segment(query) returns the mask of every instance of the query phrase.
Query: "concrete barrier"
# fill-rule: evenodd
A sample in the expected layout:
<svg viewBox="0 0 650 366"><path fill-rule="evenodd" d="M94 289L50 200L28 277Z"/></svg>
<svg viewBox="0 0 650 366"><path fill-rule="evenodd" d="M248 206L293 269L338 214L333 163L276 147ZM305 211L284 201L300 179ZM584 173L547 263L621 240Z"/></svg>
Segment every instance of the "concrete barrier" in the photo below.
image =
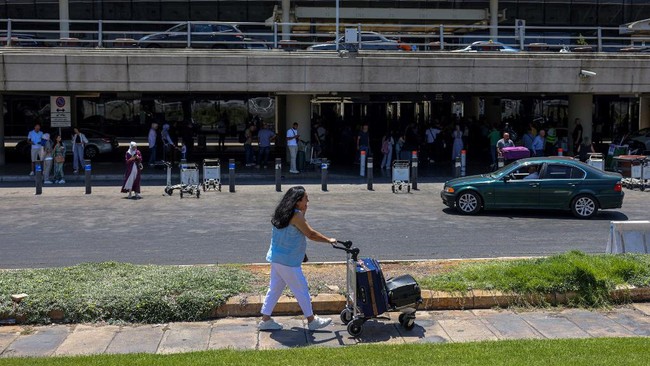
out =
<svg viewBox="0 0 650 366"><path fill-rule="evenodd" d="M650 236L650 221L610 221L610 233L606 249L606 253L612 254L625 253L649 253L648 248Z"/></svg>

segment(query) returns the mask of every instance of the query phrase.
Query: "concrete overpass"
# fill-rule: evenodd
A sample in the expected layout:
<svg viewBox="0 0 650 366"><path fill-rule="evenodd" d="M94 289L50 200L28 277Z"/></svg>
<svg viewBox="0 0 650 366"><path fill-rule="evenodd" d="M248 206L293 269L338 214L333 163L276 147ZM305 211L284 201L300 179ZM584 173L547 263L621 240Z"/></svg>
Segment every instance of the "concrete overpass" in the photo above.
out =
<svg viewBox="0 0 650 366"><path fill-rule="evenodd" d="M510 94L560 94L569 96L569 122L578 117L582 119L586 135L590 135L593 94L635 95L640 97L639 128L650 127L650 96L650 71L648 65L650 54L582 53L536 53L524 52L512 54L431 52L396 53L384 52L361 52L343 57L334 52L236 51L108 49L103 50L62 48L6 49L0 51L0 93L43 93L75 95L106 92L158 92L162 93L257 92L286 96L281 120L310 120L310 99L315 95L418 93L463 93L484 96ZM581 75L581 70L592 71L593 75Z"/></svg>

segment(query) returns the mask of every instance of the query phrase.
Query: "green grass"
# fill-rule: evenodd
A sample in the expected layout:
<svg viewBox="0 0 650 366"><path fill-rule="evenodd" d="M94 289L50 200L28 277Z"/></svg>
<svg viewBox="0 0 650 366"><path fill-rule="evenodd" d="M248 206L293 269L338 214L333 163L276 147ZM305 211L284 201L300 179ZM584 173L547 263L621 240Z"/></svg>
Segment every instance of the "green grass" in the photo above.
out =
<svg viewBox="0 0 650 366"><path fill-rule="evenodd" d="M502 365L532 366L565 365L576 366L647 365L650 358L650 338L628 338L602 339L569 340L526 340L470 343L402 345L376 345L352 346L336 348L322 348L316 347L267 351L243 351L225 350L169 355L102 355L96 356L12 359L0 359L0 365L23 366L77 366L101 366L146 365L166 366L177 365L278 365L282 366L299 365L322 366L345 365L441 365L449 366L460 365L475 366Z"/></svg>
<svg viewBox="0 0 650 366"><path fill-rule="evenodd" d="M575 305L592 306L607 305L611 303L610 292L618 285L648 286L650 282L650 256L634 254L616 255L589 255L575 251L545 258L507 261L494 261L464 264L447 273L421 279L421 286L426 289L464 293L472 289L494 290L523 295L542 295L555 292L562 293L575 292L578 296L573 300Z"/></svg>
<svg viewBox="0 0 650 366"><path fill-rule="evenodd" d="M0 315L23 318L27 324L47 323L51 321L49 314L51 310L62 310L65 315L63 322L94 322L98 321L155 323L174 321L187 321L207 319L211 310L226 301L229 297L248 290L251 273L232 266L190 267L141 265L108 262L82 264L71 267L59 268L0 271ZM14 310L10 294L25 293L29 295Z"/></svg>

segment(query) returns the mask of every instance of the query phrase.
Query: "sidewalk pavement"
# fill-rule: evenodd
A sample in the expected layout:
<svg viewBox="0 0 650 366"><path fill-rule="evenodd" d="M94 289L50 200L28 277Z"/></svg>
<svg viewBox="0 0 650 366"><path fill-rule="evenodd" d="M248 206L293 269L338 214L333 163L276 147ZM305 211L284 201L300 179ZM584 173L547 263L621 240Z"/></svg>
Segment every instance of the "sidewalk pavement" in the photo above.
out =
<svg viewBox="0 0 650 366"><path fill-rule="evenodd" d="M414 329L408 332L397 324L397 313L388 313L390 318L372 319L365 323L360 337L356 339L349 336L338 315L334 314L332 324L321 330L311 332L306 329L306 321L301 317L274 317L285 326L281 331L259 332L256 327L259 318L225 318L204 322L159 324L153 325L119 325L91 324L37 326L0 326L0 358L34 356L39 357L97 354L149 353L166 354L228 348L257 350L315 346L336 347L357 344L388 344L466 342L491 340L581 338L650 336L650 304L639 303L608 310L560 309L537 309L530 311L517 309L432 311L418 312Z"/></svg>

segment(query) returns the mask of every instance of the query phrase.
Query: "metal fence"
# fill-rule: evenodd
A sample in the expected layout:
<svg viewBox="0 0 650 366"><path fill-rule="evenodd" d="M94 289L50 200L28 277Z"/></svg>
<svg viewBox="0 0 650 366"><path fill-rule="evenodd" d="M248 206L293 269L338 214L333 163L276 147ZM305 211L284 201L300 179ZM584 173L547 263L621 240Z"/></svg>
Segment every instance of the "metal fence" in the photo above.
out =
<svg viewBox="0 0 650 366"><path fill-rule="evenodd" d="M417 24L340 24L338 33L334 23L274 23L182 21L171 22L149 21L95 21L73 20L66 21L30 19L0 19L0 45L7 47L81 47L104 48L128 48L147 47L147 43L142 41L142 37L160 34L168 36L157 43L165 47L188 48L224 48L300 50L326 42L335 43L335 34L343 35L346 29L355 29L359 32L376 32L392 40L407 44L413 51L449 51L463 48L479 40L494 46L494 52L502 45L520 51L544 51L643 52L650 51L650 35L625 34L617 27L544 27L528 26L524 28L512 26L498 26L498 40L490 39L490 26L473 25ZM192 26L207 23L235 26L242 31L238 38L224 39L216 36L227 34L218 32L191 32ZM167 32L169 28L184 24L190 32ZM359 49L364 49L364 42L359 39L357 45ZM284 34L283 29L293 30Z"/></svg>

